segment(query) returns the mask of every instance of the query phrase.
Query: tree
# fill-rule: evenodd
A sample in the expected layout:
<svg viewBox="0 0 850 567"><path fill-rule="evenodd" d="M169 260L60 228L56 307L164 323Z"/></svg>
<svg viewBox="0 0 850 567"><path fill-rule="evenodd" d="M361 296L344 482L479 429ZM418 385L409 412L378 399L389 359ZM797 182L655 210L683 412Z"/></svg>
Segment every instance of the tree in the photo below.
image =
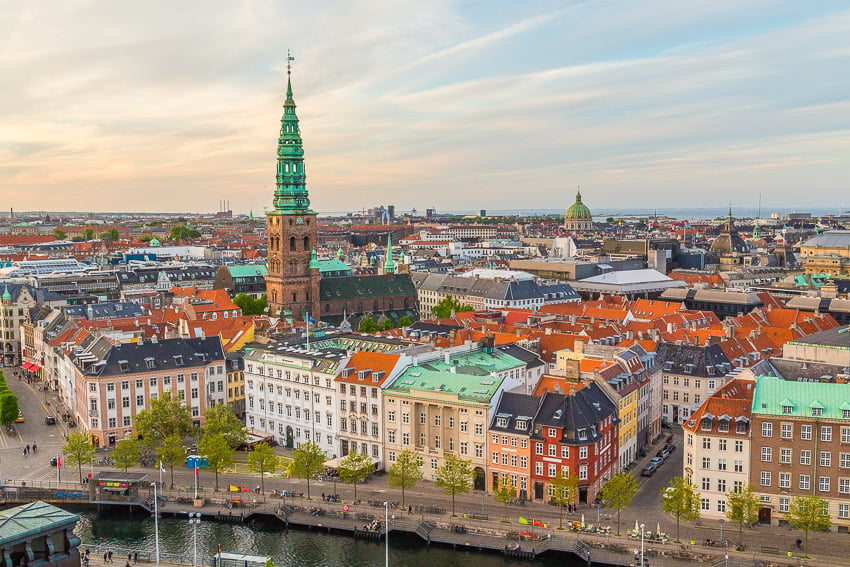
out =
<svg viewBox="0 0 850 567"><path fill-rule="evenodd" d="M195 229L191 229L186 226L173 226L169 234L169 240L184 240L201 237L201 233Z"/></svg>
<svg viewBox="0 0 850 567"><path fill-rule="evenodd" d="M559 519L559 528L563 528L562 524L564 509L570 504L575 503L578 499L578 487L579 481L577 477L567 474L562 470L558 475L549 482L554 489L554 493L551 499L558 505L560 510Z"/></svg>
<svg viewBox="0 0 850 567"><path fill-rule="evenodd" d="M83 239L86 241L94 239L95 233L94 229L90 228L86 228L83 233Z"/></svg>
<svg viewBox="0 0 850 567"><path fill-rule="evenodd" d="M66 240L67 238L67 233L63 230L58 228L53 231L53 236L58 240Z"/></svg>
<svg viewBox="0 0 850 567"><path fill-rule="evenodd" d="M455 516L455 498L457 494L462 494L467 492L471 489L472 483L472 474L471 461L452 454L447 454L444 465L437 469L436 476L435 485L452 498L452 515Z"/></svg>
<svg viewBox="0 0 850 567"><path fill-rule="evenodd" d="M13 422L18 416L20 408L17 396L7 389L0 393L0 420L3 424L7 425ZM6 386L4 382L4 387Z"/></svg>
<svg viewBox="0 0 850 567"><path fill-rule="evenodd" d="M262 442L256 444L253 448L248 457L249 466L252 473L261 475L261 491L264 492L264 475L274 473L278 465L278 457L268 443Z"/></svg>
<svg viewBox="0 0 850 567"><path fill-rule="evenodd" d="M185 405L181 399L174 397L168 392L163 392L162 397L149 400L149 407L138 412L135 419L135 431L145 445L151 447L160 446L168 436L175 435L182 439L191 428L191 415L189 407Z"/></svg>
<svg viewBox="0 0 850 567"><path fill-rule="evenodd" d="M324 464L327 459L325 452L316 444L312 442L307 442L300 445L292 454L293 460L290 467L292 476L299 478L306 479L307 483L307 498L310 499L310 482L313 477L324 471Z"/></svg>
<svg viewBox="0 0 850 567"><path fill-rule="evenodd" d="M412 321L410 317L406 315L404 315L399 319L398 323L398 327L402 328L404 327L408 327L412 325Z"/></svg>
<svg viewBox="0 0 850 567"><path fill-rule="evenodd" d="M247 431L243 423L232 411L229 406L222 404L216 404L205 409L204 412L205 419L204 434L219 434L223 436L232 450L235 450L246 443L247 439Z"/></svg>
<svg viewBox="0 0 850 567"><path fill-rule="evenodd" d="M340 463L337 470L340 480L354 485L354 498L357 499L357 484L365 481L369 475L374 472L374 464L370 458L365 454L361 453L349 453Z"/></svg>
<svg viewBox="0 0 850 567"><path fill-rule="evenodd" d="M674 477L670 482L668 487L661 489L662 505L662 510L676 518L676 541L679 542L680 526L680 520L691 521L699 520L700 512L699 506L700 502L699 494L691 483L689 478L681 477Z"/></svg>
<svg viewBox="0 0 850 567"><path fill-rule="evenodd" d="M105 241L116 242L120 239L120 235L118 229L114 227L108 229L100 234L100 238Z"/></svg>
<svg viewBox="0 0 850 567"><path fill-rule="evenodd" d="M63 448L63 452L66 457L66 464L77 467L81 484L83 482L82 471L82 465L92 463L95 453L95 447L90 443L86 434L80 431L76 431L68 435L66 444Z"/></svg>
<svg viewBox="0 0 850 567"><path fill-rule="evenodd" d="M394 328L394 326L393 322L391 318L387 317L378 324L378 330L382 331L386 331Z"/></svg>
<svg viewBox="0 0 850 567"><path fill-rule="evenodd" d="M823 531L828 530L831 525L831 521L827 511L827 502L823 499L816 495L794 497L790 502L789 509L785 516L791 526L798 528L804 532L805 544L805 550L808 554L808 536L810 531Z"/></svg>
<svg viewBox="0 0 850 567"><path fill-rule="evenodd" d="M451 316L452 312L466 312L475 310L472 306L459 303L461 302L450 295L446 295L445 298L432 308L432 314L437 318L446 318Z"/></svg>
<svg viewBox="0 0 850 567"><path fill-rule="evenodd" d="M117 467L123 469L125 473L131 466L139 461L140 457L140 444L137 440L131 439L122 439L115 447L112 458L114 459Z"/></svg>
<svg viewBox="0 0 850 567"><path fill-rule="evenodd" d="M240 293L235 296L232 302L241 309L243 315L250 316L259 315L263 315L267 306L267 300L265 294L258 299L256 299L249 295L244 293Z"/></svg>
<svg viewBox="0 0 850 567"><path fill-rule="evenodd" d="M358 331L364 333L373 333L378 330L378 326L373 317L367 315L361 322L359 326Z"/></svg>
<svg viewBox="0 0 850 567"><path fill-rule="evenodd" d="M402 507L405 507L405 493L406 489L412 489L423 477L419 458L415 452L408 448L397 455L395 463L390 468L388 472L388 483L390 487L398 488L402 488Z"/></svg>
<svg viewBox="0 0 850 567"><path fill-rule="evenodd" d="M493 489L493 496L496 501L504 505L504 521L508 522L508 505L516 496L516 489L506 484L506 485Z"/></svg>
<svg viewBox="0 0 850 567"><path fill-rule="evenodd" d="M758 520L759 500L750 485L746 485L736 490L731 491L727 494L726 517L733 522L738 523L739 527L739 544L743 545L743 528L744 524L753 524Z"/></svg>
<svg viewBox="0 0 850 567"><path fill-rule="evenodd" d="M163 464L169 468L170 472L170 487L174 488L174 467L185 460L185 451L183 446L181 437L177 435L170 435L164 439L162 444L157 450L157 457Z"/></svg>
<svg viewBox="0 0 850 567"><path fill-rule="evenodd" d="M215 476L215 491L219 490L218 478L220 473L233 465L234 461L233 456L233 452L226 439L222 434L211 433L206 433L201 439L199 446L199 452L207 461L207 468L214 472Z"/></svg>
<svg viewBox="0 0 850 567"><path fill-rule="evenodd" d="M620 535L620 518L621 512L629 507L638 490L638 484L634 477L630 472L626 471L612 477L602 488L599 494L599 498L603 501L605 507L617 511L617 535Z"/></svg>

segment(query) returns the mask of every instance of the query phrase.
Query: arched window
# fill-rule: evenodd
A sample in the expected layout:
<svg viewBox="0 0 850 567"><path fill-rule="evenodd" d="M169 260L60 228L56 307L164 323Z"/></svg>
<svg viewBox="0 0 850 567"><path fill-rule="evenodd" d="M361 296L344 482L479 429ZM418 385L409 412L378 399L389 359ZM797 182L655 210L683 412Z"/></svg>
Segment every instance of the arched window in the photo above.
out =
<svg viewBox="0 0 850 567"><path fill-rule="evenodd" d="M271 294L271 303L273 304L277 303L277 290L272 290L270 296Z"/></svg>
<svg viewBox="0 0 850 567"><path fill-rule="evenodd" d="M303 250L310 250L310 240L309 236L305 236L303 239Z"/></svg>
<svg viewBox="0 0 850 567"><path fill-rule="evenodd" d="M305 297L306 301L310 301L310 292L308 291L306 291Z"/></svg>
<svg viewBox="0 0 850 567"><path fill-rule="evenodd" d="M379 305L378 300L374 300L373 303L373 311L376 312L379 310Z"/></svg>
<svg viewBox="0 0 850 567"><path fill-rule="evenodd" d="M357 307L357 312L359 313L363 313L363 304L362 302L358 302Z"/></svg>
<svg viewBox="0 0 850 567"><path fill-rule="evenodd" d="M388 309L393 311L394 305L392 300L389 300L388 305Z"/></svg>
<svg viewBox="0 0 850 567"><path fill-rule="evenodd" d="M292 301L293 303L297 301L297 292L293 291L292 294Z"/></svg>
<svg viewBox="0 0 850 567"><path fill-rule="evenodd" d="M295 251L296 249L296 240L294 236L292 237L290 237L290 251Z"/></svg>
<svg viewBox="0 0 850 567"><path fill-rule="evenodd" d="M330 304L325 302L324 311L326 314L330 313Z"/></svg>
<svg viewBox="0 0 850 567"><path fill-rule="evenodd" d="M405 309L409 308L409 298L405 298L404 301L404 307Z"/></svg>

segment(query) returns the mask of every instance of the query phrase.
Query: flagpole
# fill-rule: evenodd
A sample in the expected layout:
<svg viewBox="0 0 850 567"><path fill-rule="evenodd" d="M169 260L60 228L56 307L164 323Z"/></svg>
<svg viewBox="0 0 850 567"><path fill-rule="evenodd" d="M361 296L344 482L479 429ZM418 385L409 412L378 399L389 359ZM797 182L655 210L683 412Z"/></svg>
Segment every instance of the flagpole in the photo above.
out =
<svg viewBox="0 0 850 567"><path fill-rule="evenodd" d="M162 487L163 479L162 481L163 468L163 464L161 460L160 459L159 466L159 482Z"/></svg>
<svg viewBox="0 0 850 567"><path fill-rule="evenodd" d="M155 543L156 563L156 567L160 567L160 550L159 543L158 520L158 507L157 488L156 483L152 483L154 490L154 507L155 529Z"/></svg>
<svg viewBox="0 0 850 567"><path fill-rule="evenodd" d="M198 487L199 465L199 458L196 462L195 468L194 491L194 499L197 500L198 498Z"/></svg>
<svg viewBox="0 0 850 567"><path fill-rule="evenodd" d="M309 312L308 312L305 318L306 326L306 347L308 351L309 349L309 329L310 317Z"/></svg>

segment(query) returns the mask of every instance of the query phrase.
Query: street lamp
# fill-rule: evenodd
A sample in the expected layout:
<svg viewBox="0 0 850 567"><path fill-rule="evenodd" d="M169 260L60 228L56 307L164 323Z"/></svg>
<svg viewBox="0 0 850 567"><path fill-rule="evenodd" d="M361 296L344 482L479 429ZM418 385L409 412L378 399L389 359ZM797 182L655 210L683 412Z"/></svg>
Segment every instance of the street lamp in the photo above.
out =
<svg viewBox="0 0 850 567"><path fill-rule="evenodd" d="M193 554L193 567L197 566L197 527L201 520L201 513L197 512L193 513L191 512L188 514L190 526L191 524L193 528L194 549Z"/></svg>
<svg viewBox="0 0 850 567"><path fill-rule="evenodd" d="M720 519L719 521L720 529L720 542L722 545L724 541L723 537L723 533L724 519Z"/></svg>
<svg viewBox="0 0 850 567"><path fill-rule="evenodd" d="M389 516L388 512L389 508L389 502L385 500L384 504L385 508L385 524L384 528L385 544L385 567L389 567L389 549L388 538Z"/></svg>
<svg viewBox="0 0 850 567"><path fill-rule="evenodd" d="M155 482L150 484L153 488L154 496L154 508L155 530L155 541L156 563L156 567L160 567L160 551L159 542L158 519L158 502L157 489L157 485Z"/></svg>
<svg viewBox="0 0 850 567"><path fill-rule="evenodd" d="M644 536L645 524L640 524L641 534L641 545L640 566L643 567L644 565Z"/></svg>

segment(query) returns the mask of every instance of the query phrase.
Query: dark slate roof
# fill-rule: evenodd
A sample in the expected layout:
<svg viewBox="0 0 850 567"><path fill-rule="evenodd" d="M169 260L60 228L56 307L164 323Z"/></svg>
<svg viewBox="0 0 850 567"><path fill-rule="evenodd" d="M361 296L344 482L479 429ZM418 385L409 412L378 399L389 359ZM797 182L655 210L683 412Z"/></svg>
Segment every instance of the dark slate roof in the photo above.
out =
<svg viewBox="0 0 850 567"><path fill-rule="evenodd" d="M530 435L532 428L532 421L537 413L542 398L532 395L503 391L495 410L489 428L493 431L524 435ZM518 430L516 426L518 421L525 421L525 428ZM502 418L507 421L505 426L500 426Z"/></svg>
<svg viewBox="0 0 850 567"><path fill-rule="evenodd" d="M540 431L537 426L563 428L563 442L578 444L592 444L598 441L601 436L596 427L598 423L610 417L617 419L617 407L605 394L597 383L593 383L569 395L552 392L545 392L535 419L535 435ZM581 430L585 432L586 438L582 439L580 434Z"/></svg>
<svg viewBox="0 0 850 567"><path fill-rule="evenodd" d="M99 319L111 319L127 317L134 317L143 316L145 313L141 305L135 303L125 302L110 302L85 305L71 305L65 306L66 313L71 317L84 317L90 320Z"/></svg>
<svg viewBox="0 0 850 567"><path fill-rule="evenodd" d="M837 347L850 348L850 326L843 326L811 334L801 338L789 341L790 344L819 345Z"/></svg>
<svg viewBox="0 0 850 567"><path fill-rule="evenodd" d="M512 300L539 299L543 297L540 287L534 280L522 280L518 281L506 279L497 279L466 277L431 273L416 286L420 289L431 290L446 294L458 294L500 300Z"/></svg>
<svg viewBox="0 0 850 567"><path fill-rule="evenodd" d="M526 368L530 369L545 364L537 354L514 343L510 343L495 348L526 363Z"/></svg>
<svg viewBox="0 0 850 567"><path fill-rule="evenodd" d="M393 275L346 276L323 279L320 282L320 297L321 301L344 300L353 301L370 300L382 297L393 297L416 296L416 290L408 274L397 274Z"/></svg>
<svg viewBox="0 0 850 567"><path fill-rule="evenodd" d="M810 362L777 358L770 358L769 366L765 365L758 368L753 367L753 371L761 375L772 375L788 381L809 382L833 382L838 374L847 374L845 367L815 362Z"/></svg>
<svg viewBox="0 0 850 567"><path fill-rule="evenodd" d="M656 357L656 363L662 365L663 370L680 374L689 374L700 377L707 377L722 376L731 371L732 365L718 344L703 346L683 345L662 343L657 346ZM710 373L708 366L715 368Z"/></svg>
<svg viewBox="0 0 850 567"><path fill-rule="evenodd" d="M545 301L563 301L580 299L580 295L567 283L553 283L555 284L543 285L538 286L543 294Z"/></svg>
<svg viewBox="0 0 850 567"><path fill-rule="evenodd" d="M457 331L463 327L458 325L443 323L437 323L421 321L416 321L409 327L410 331L426 332L431 333L435 333L439 335L447 335L453 331Z"/></svg>
<svg viewBox="0 0 850 567"><path fill-rule="evenodd" d="M220 338L216 337L167 339L154 342L112 344L104 340L93 346L90 352L102 361L94 365L94 372L90 371L86 374L102 377L128 375L136 372L163 371L177 371L191 367L204 366L214 361L224 361L224 354ZM148 369L147 359L153 360L153 369ZM78 366L82 366L79 359L74 359Z"/></svg>

